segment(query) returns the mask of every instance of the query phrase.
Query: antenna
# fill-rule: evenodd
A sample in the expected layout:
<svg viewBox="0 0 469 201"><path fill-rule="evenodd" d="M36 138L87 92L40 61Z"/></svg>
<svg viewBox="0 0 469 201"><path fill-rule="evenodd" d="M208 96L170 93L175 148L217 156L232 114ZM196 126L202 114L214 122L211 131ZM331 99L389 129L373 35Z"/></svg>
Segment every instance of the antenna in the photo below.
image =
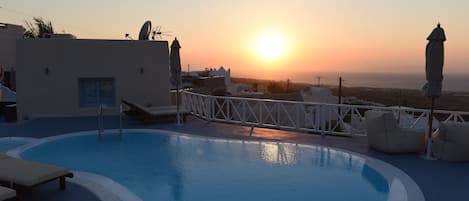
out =
<svg viewBox="0 0 469 201"><path fill-rule="evenodd" d="M168 34L172 32L162 32L161 30L162 26L157 26L152 32L152 39L154 40L159 39L157 40L162 40L163 38L163 36L173 36L170 34Z"/></svg>
<svg viewBox="0 0 469 201"><path fill-rule="evenodd" d="M142 26L140 30L139 36L139 40L149 40L149 36L151 32L151 21L147 20Z"/></svg>

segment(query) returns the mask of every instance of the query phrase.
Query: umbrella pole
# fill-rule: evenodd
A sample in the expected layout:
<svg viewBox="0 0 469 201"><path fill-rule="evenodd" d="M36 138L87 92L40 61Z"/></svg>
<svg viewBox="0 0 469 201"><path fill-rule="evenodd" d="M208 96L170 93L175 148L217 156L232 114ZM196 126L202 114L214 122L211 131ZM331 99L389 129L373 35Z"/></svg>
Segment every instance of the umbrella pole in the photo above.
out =
<svg viewBox="0 0 469 201"><path fill-rule="evenodd" d="M431 107L428 119L428 125L427 142L427 148L426 159L429 160L431 159L431 155L432 137L433 130L432 125L433 121L434 103L434 99L432 96L431 101Z"/></svg>
<svg viewBox="0 0 469 201"><path fill-rule="evenodd" d="M179 102L179 84L177 81L176 86L176 100L177 112L176 123L177 125L181 125L180 118Z"/></svg>

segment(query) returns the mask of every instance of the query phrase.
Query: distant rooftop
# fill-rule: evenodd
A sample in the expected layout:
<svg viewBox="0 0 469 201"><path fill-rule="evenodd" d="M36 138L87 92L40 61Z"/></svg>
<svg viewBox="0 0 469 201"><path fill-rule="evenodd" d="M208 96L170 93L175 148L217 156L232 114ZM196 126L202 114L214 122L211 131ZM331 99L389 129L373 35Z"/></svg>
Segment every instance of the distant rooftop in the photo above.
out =
<svg viewBox="0 0 469 201"><path fill-rule="evenodd" d="M24 33L25 29L23 26L19 25L17 25L5 23L0 22L0 32L3 36L4 34L11 35L16 35L20 34L22 35Z"/></svg>

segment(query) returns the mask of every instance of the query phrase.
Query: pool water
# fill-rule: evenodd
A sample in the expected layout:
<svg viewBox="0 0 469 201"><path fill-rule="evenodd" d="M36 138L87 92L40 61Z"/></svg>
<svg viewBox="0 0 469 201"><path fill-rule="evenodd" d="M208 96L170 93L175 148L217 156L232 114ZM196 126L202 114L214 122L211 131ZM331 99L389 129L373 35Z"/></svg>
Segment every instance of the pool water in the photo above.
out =
<svg viewBox="0 0 469 201"><path fill-rule="evenodd" d="M0 138L0 153L5 153L10 150L27 144L33 141L34 141L34 139L28 138L19 138L7 137L5 138Z"/></svg>
<svg viewBox="0 0 469 201"><path fill-rule="evenodd" d="M367 159L352 154L328 148L284 143L219 140L199 137L190 137L182 135L154 134L134 132L125 134L122 141L118 137L107 136L99 141L97 135L86 135L67 137L37 145L23 152L21 158L58 165L74 170L98 174L109 178L121 184L143 200L148 201L156 200L175 201L185 200L190 201L206 201L210 200L239 201L301 201L305 200L328 201L358 200L363 201L385 201L389 199L390 183L381 174L367 164Z"/></svg>

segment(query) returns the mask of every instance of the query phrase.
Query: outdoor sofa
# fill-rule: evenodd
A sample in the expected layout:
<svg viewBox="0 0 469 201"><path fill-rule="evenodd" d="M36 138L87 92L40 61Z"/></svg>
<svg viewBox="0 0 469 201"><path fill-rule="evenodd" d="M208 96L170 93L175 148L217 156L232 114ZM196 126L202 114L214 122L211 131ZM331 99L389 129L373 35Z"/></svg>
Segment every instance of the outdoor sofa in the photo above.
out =
<svg viewBox="0 0 469 201"><path fill-rule="evenodd" d="M169 106L149 107L145 107L134 102L129 101L125 100L120 101L131 109L123 112L132 118L148 123L158 121L163 121L172 120L176 118L177 112L177 106ZM181 117L184 122L186 119L186 115L189 114L189 111L185 110L184 107L180 106L179 111Z"/></svg>
<svg viewBox="0 0 469 201"><path fill-rule="evenodd" d="M433 141L432 152L434 156L438 159L453 161L469 161L469 123L458 123L451 122L447 123L441 123L438 132L432 136Z"/></svg>
<svg viewBox="0 0 469 201"><path fill-rule="evenodd" d="M0 186L0 201L2 201L14 198L16 197L16 192L15 190Z"/></svg>
<svg viewBox="0 0 469 201"><path fill-rule="evenodd" d="M371 148L382 152L389 153L402 153L423 152L425 148L424 138L426 133L417 131L412 129L400 128L396 119L393 114L389 112L373 110L365 111L366 129L368 139L368 143Z"/></svg>
<svg viewBox="0 0 469 201"><path fill-rule="evenodd" d="M12 188L17 189L30 189L41 184L49 182L54 180L59 179L60 183L60 189L63 190L65 189L65 177L73 178L73 174L68 169L51 165L30 161L11 157L7 155L0 153L0 182Z"/></svg>

